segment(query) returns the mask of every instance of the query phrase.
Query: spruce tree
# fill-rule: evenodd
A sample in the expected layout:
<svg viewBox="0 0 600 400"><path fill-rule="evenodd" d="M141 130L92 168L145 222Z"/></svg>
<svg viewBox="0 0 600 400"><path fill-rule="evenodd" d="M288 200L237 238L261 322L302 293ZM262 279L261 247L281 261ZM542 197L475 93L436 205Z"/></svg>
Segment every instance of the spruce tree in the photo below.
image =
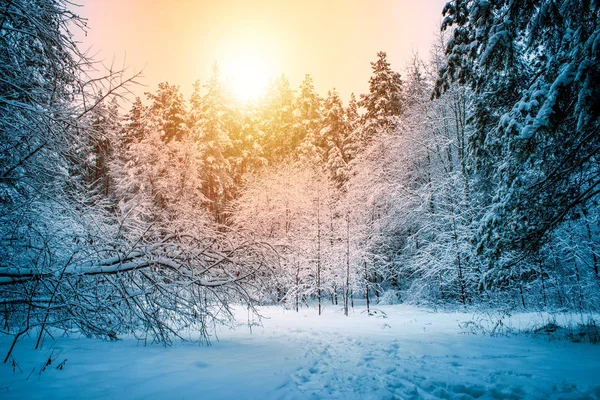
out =
<svg viewBox="0 0 600 400"><path fill-rule="evenodd" d="M254 173L267 164L267 160L263 156L263 149L261 145L262 134L259 128L260 122L257 108L253 105L247 103L241 110L236 113L236 117L240 119L236 127L230 131L230 138L232 145L228 153L228 157L233 184L234 198L243 183L243 179L246 174Z"/></svg>
<svg viewBox="0 0 600 400"><path fill-rule="evenodd" d="M93 193L98 194L104 197L108 196L110 191L109 166L114 156L118 146L118 140L121 129L120 118L118 111L119 107L115 97L110 100L98 100L97 106L83 117L83 121L92 135L81 141L77 149L79 162L74 165L75 169L70 174L82 177L82 183ZM97 97L101 98L102 94Z"/></svg>
<svg viewBox="0 0 600 400"><path fill-rule="evenodd" d="M121 145L126 147L135 142L139 142L145 135L147 128L147 109L143 104L139 96L135 98L135 99L130 110L124 117L123 124L123 128L121 132Z"/></svg>
<svg viewBox="0 0 600 400"><path fill-rule="evenodd" d="M347 127L348 131L345 148L345 152L349 160L356 158L360 151L365 149L361 144L366 141L363 136L364 132L361 128L360 117L358 110L358 104L354 93L351 93L350 99L347 107L345 111Z"/></svg>
<svg viewBox="0 0 600 400"><path fill-rule="evenodd" d="M392 70L388 61L386 53L382 51L377 54L379 60L371 63L372 69L372 76L369 81L369 93L361 95L358 105L364 108L363 123L368 138L372 137L376 131L392 129L396 126L403 109L403 91L402 82L400 74Z"/></svg>
<svg viewBox="0 0 600 400"><path fill-rule="evenodd" d="M294 132L294 93L287 78L283 75L271 83L261 106L262 121L261 126L264 135L262 145L266 159L271 163L275 163L288 157L298 145L299 141Z"/></svg>
<svg viewBox="0 0 600 400"><path fill-rule="evenodd" d="M195 118L190 134L198 146L199 151L203 160L203 177L204 181L202 191L209 203L209 209L216 221L221 221L224 204L226 200L228 191L232 186L231 170L228 157L228 153L232 146L229 130L233 111L231 105L231 101L221 80L219 67L215 63L210 81L204 86L207 92L202 97L198 92L200 88L197 84L192 98L192 107Z"/></svg>
<svg viewBox="0 0 600 400"><path fill-rule="evenodd" d="M476 172L480 184L478 190L487 190L489 210L482 220L476 240L479 252L486 256L493 268L490 281L501 282L512 274L510 266L528 257L533 257L555 228L566 220L578 218L580 208L596 203L600 192L600 172L597 161L600 151L600 69L597 43L600 32L600 4L596 1L569 0L561 2L549 1L493 1L455 0L446 5L442 30L452 28L452 36L447 45L448 60L437 82L437 96L454 82L469 85L477 96L471 124L475 131L470 140L472 159L469 167Z"/></svg>
<svg viewBox="0 0 600 400"><path fill-rule="evenodd" d="M146 93L146 95L152 103L149 108L150 121L152 128L158 130L161 138L164 142L168 142L172 140L181 140L187 131L186 120L186 109L182 94L179 92L179 86L171 85L167 82L163 82L158 84L158 89L156 93Z"/></svg>
<svg viewBox="0 0 600 400"><path fill-rule="evenodd" d="M317 147L320 128L322 103L323 101L315 91L313 81L311 76L307 74L299 88L299 94L295 102L295 117L294 134L295 140L300 143L296 150L299 158L314 161L320 159L321 155Z"/></svg>
<svg viewBox="0 0 600 400"><path fill-rule="evenodd" d="M347 148L348 144L349 128L346 118L344 107L337 91L334 89L329 92L324 104L322 127L320 134L320 143L325 157L324 162L331 177L338 187L342 187L345 183L347 179L347 175L348 163L350 159Z"/></svg>

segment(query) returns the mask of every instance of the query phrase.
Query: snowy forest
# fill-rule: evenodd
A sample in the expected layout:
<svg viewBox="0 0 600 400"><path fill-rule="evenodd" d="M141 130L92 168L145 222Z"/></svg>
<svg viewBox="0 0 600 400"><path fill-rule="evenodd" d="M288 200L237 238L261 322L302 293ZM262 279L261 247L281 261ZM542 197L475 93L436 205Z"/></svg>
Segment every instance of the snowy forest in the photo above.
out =
<svg viewBox="0 0 600 400"><path fill-rule="evenodd" d="M234 97L215 63L211 78L194 84L191 97L185 99L179 87L164 81L133 100L138 74L103 66L80 49L71 32L86 25L64 0L9 0L0 2L0 323L8 346L2 350L5 364L21 338L33 336L36 348L59 332L82 332L85 336L113 340L129 334L144 342L169 344L196 331L201 342L211 342L216 325L234 323L232 305L243 305L251 315L258 306L279 306L295 312L334 306L347 316L353 308L400 303L446 310L474 310L599 312L600 296L600 2L594 0L453 0L440 11L443 23L426 62L416 54L407 66L390 65L385 51L373 52L368 92L342 99L334 87L325 94L317 94L310 74L295 88L284 75L271 81L264 96L244 103Z"/></svg>

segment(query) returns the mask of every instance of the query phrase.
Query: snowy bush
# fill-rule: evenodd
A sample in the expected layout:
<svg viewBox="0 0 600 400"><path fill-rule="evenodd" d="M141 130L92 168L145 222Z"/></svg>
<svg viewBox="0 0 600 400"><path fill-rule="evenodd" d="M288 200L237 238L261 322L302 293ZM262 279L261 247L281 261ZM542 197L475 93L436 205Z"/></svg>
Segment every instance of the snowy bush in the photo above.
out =
<svg viewBox="0 0 600 400"><path fill-rule="evenodd" d="M395 290L389 289L390 290L386 290L380 295L378 303L380 305L390 305L399 304L401 301L399 292Z"/></svg>

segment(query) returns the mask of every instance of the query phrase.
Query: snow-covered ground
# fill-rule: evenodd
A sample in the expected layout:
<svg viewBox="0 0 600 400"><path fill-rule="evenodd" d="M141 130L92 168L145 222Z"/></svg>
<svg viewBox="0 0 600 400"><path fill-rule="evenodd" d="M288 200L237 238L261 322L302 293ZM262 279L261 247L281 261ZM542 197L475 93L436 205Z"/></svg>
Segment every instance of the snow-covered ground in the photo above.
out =
<svg viewBox="0 0 600 400"><path fill-rule="evenodd" d="M93 339L58 338L47 342L43 350L33 352L34 338L25 338L17 346L13 354L18 366L0 364L0 399L11 399L340 399L600 399L600 346L526 335L495 337L470 333L458 325L472 318L471 314L451 313L434 313L408 306L377 306L388 318L379 313L371 317L357 309L347 318L338 307L328 306L321 317L312 309L304 309L299 313L275 307L260 308L264 318L261 327L254 326L251 333L246 324L235 330L221 330L218 341L207 347L189 343L175 343L172 347L138 345L132 338L109 343ZM544 317L530 314L515 316L509 322L516 328L525 328ZM0 348L7 349L9 338L0 337ZM40 373L50 354L55 361ZM239 309L239 323L244 322L245 310ZM66 359L62 369L55 368Z"/></svg>

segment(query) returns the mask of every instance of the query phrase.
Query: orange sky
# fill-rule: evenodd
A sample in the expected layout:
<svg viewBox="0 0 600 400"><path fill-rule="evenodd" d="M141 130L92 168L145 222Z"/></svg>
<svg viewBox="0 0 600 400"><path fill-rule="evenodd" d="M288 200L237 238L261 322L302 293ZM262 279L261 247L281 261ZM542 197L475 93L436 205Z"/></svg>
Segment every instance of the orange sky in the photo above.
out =
<svg viewBox="0 0 600 400"><path fill-rule="evenodd" d="M312 74L318 93L325 94L331 87L336 87L346 101L350 92L365 93L368 89L368 80L371 72L369 62L374 61L379 50L386 51L393 68L401 72L416 50L426 59L438 28L445 0L262 0L82 0L83 7L77 10L81 16L88 18L89 33L82 40L82 48L91 48L98 58L110 63L113 58L119 66L126 56L126 64L137 70L144 68L143 84L149 85L135 92L154 91L158 83L164 81L179 85L187 99L192 89L192 82L199 78L202 83L209 79L212 64L217 61L223 70L229 71L232 64L244 64L244 56L236 58L236 53L252 54L263 63L261 67L269 77L285 74L296 89L306 73Z"/></svg>

